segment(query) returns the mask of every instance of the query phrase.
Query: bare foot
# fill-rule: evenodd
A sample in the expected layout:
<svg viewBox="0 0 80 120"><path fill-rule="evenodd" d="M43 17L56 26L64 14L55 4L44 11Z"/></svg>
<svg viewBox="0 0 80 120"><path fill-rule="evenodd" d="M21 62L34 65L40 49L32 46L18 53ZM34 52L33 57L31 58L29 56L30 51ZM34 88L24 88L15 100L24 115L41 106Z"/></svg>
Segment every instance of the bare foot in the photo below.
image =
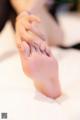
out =
<svg viewBox="0 0 80 120"><path fill-rule="evenodd" d="M34 84L37 89L41 92L47 96L52 98L56 98L61 95L61 90L58 77L58 65L56 59L54 58L46 44L46 43L41 36L43 36L41 32L37 30L37 34L35 34L32 30L32 23L37 22L39 22L39 19L36 17L32 15L29 15L25 12L23 12L18 18L16 24L16 32L17 46L18 46L21 58L23 70L26 75L33 79Z"/></svg>
<svg viewBox="0 0 80 120"><path fill-rule="evenodd" d="M22 62L23 69L25 74L29 76L31 78L32 78L36 88L41 92L47 96L52 98L56 98L60 96L61 94L61 90L58 77L58 65L56 59L53 57L48 49L48 47L47 49L44 43L44 48L42 51L41 46L35 45L35 46L27 44L24 40L22 43L22 47L23 51L20 51L21 58Z"/></svg>

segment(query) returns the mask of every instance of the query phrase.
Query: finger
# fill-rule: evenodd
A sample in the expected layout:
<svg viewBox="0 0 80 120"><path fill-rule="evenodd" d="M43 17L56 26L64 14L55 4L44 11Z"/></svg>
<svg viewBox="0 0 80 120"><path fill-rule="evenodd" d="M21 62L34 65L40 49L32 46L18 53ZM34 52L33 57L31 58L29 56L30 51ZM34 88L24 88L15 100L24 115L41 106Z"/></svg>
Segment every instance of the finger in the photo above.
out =
<svg viewBox="0 0 80 120"><path fill-rule="evenodd" d="M46 40L46 36L44 32L41 32L40 27L39 29L39 24L35 23L37 22L32 23L32 24L25 19L22 21L22 25L23 24L25 29L28 30L29 30L34 33L34 34L40 38L44 41Z"/></svg>
<svg viewBox="0 0 80 120"><path fill-rule="evenodd" d="M46 41L47 39L45 32L44 32L40 26L40 24L38 24L35 22L33 23L32 24L31 31L41 39L41 40Z"/></svg>
<svg viewBox="0 0 80 120"><path fill-rule="evenodd" d="M16 21L23 20L23 21L26 20L27 22L31 22L35 21L36 22L40 22L40 18L37 18L39 17L32 15L30 15L26 12L24 12L20 14L16 19Z"/></svg>
<svg viewBox="0 0 80 120"><path fill-rule="evenodd" d="M26 30L30 30L31 28L31 23L30 23L25 20L21 22L23 23L22 24Z"/></svg>
<svg viewBox="0 0 80 120"><path fill-rule="evenodd" d="M35 44L36 45L40 45L40 43L41 39L36 35L32 32L30 31L28 31L26 30L28 37L30 37L28 40L29 43L33 45ZM26 40L26 39L25 38L25 40Z"/></svg>
<svg viewBox="0 0 80 120"><path fill-rule="evenodd" d="M21 18L21 21L20 21L22 25L23 25L26 30L30 30L32 25L26 18Z"/></svg>
<svg viewBox="0 0 80 120"><path fill-rule="evenodd" d="M35 21L36 22L40 22L41 21L39 17L32 15L31 14L28 18L29 21L31 22Z"/></svg>
<svg viewBox="0 0 80 120"><path fill-rule="evenodd" d="M28 12L24 11L22 12L16 17L16 21L19 21L20 19L26 17L24 16L29 16Z"/></svg>
<svg viewBox="0 0 80 120"><path fill-rule="evenodd" d="M31 42L33 38L33 36L29 33L31 32L26 31L23 25L20 29L20 34L22 39L28 41L26 42Z"/></svg>
<svg viewBox="0 0 80 120"><path fill-rule="evenodd" d="M16 22L18 20L24 16L24 13L26 16L26 12L25 11L21 12L16 18Z"/></svg>

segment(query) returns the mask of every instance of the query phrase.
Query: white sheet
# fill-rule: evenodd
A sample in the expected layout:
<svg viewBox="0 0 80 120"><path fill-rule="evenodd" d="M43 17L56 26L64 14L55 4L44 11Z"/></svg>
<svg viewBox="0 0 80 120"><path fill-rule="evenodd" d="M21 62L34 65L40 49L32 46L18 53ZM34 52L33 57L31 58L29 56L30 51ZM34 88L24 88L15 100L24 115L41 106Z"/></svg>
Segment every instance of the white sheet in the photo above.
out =
<svg viewBox="0 0 80 120"><path fill-rule="evenodd" d="M59 63L59 72L61 84L63 91L63 96L55 101L53 100L51 100L45 97L41 94L36 91L31 80L24 75L21 67L19 55L18 56L17 50L14 43L14 37L12 31L11 33L11 28L10 24L11 23L7 24L6 28L0 36L0 42L1 40L0 47L0 113L3 112L7 112L8 114L8 119L11 120L15 120L20 119L18 120L24 119L35 120L39 119L40 120L46 119L47 120L51 118L51 119L60 120L60 119L63 120L67 119L66 115L64 114L66 113L70 120L80 120L80 92L79 94L80 88L80 72L79 74L80 68L80 53L79 51L71 50L61 50L56 48L52 50L56 57ZM6 56L5 58L5 53L7 53Z"/></svg>
<svg viewBox="0 0 80 120"><path fill-rule="evenodd" d="M54 120L52 119L59 120L68 120L63 110L62 110L60 105L53 100L51 100L48 98L44 96L37 91L35 89L32 80L31 80L25 76L22 70L19 56L16 48L14 42L14 37L11 31L11 27L9 22L0 37L0 42L1 40L0 47L0 114L3 113L7 112L8 116L7 120L44 120L50 120L48 119Z"/></svg>
<svg viewBox="0 0 80 120"><path fill-rule="evenodd" d="M20 60L18 56L18 54L17 54L12 57L4 61L1 61L0 66L0 113L7 112L8 114L8 120L20 120L24 119L33 120L42 120L46 119L47 120L51 119L60 120L66 120L64 112L63 113L59 105L53 100L51 100L47 98L41 94L36 91L32 82L29 78L25 77L22 71L20 64Z"/></svg>

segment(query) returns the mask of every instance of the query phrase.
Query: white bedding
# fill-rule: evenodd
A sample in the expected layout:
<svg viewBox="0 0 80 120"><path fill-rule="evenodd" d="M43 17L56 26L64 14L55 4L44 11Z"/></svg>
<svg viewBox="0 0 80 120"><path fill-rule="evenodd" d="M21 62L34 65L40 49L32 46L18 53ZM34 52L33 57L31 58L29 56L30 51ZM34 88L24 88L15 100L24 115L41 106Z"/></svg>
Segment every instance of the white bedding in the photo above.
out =
<svg viewBox="0 0 80 120"><path fill-rule="evenodd" d="M25 76L22 70L20 62L20 59L16 48L15 45L13 33L11 29L10 23L8 23L2 34L0 36L0 113L5 112L9 113L8 114L8 120L20 120L24 119L33 120L41 120L45 119L47 120L51 119L51 120L55 119L56 120L80 120L80 102L79 104L80 98L80 92L79 94L80 88L80 72L79 74L80 68L80 53L79 51L71 50L61 50L57 48L52 49L53 54L55 55L59 63L59 74L62 88L63 92L63 96L56 100L51 100L41 94L37 91L35 89L33 84L31 80ZM69 119L66 118L68 117Z"/></svg>

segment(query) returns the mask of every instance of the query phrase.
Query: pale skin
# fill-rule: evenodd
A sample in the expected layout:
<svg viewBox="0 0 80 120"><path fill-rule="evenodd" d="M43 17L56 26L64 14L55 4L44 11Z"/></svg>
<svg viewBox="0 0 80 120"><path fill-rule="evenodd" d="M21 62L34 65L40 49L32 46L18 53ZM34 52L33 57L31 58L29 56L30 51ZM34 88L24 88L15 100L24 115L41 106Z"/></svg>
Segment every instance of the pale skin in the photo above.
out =
<svg viewBox="0 0 80 120"><path fill-rule="evenodd" d="M56 98L55 99L61 95L61 90L58 75L58 64L55 58L52 54L45 41L46 40L41 39L38 35L42 35L42 33L41 32L37 30L37 32L38 34L34 34L36 33L32 32L32 25L34 22L39 25L40 19L33 15L29 15L26 11L24 12L23 12L17 17L16 22L16 38L17 44L19 51L21 59L23 70L25 74L26 75L30 77L33 81L36 88L38 90L42 93L48 97L52 98ZM33 27L35 27L34 25Z"/></svg>
<svg viewBox="0 0 80 120"><path fill-rule="evenodd" d="M53 17L48 13L48 8L47 10L46 5L50 4L50 1L54 1L52 0L10 0L11 3L17 14L21 13L22 11L27 10L25 11L29 10L35 15L36 15L41 18L42 22L42 25L44 29L48 39L46 40L48 44L49 45L53 46L57 45L61 45L63 44L64 36L63 30L61 28L59 24L57 24Z"/></svg>

